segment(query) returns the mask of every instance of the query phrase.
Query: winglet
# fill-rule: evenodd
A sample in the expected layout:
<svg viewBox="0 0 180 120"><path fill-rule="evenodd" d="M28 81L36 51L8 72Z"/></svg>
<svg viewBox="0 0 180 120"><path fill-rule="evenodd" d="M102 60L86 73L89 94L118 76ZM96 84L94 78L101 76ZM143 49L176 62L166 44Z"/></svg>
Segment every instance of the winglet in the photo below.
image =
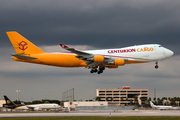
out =
<svg viewBox="0 0 180 120"><path fill-rule="evenodd" d="M69 47L63 44L59 44L62 48L66 49L69 48Z"/></svg>

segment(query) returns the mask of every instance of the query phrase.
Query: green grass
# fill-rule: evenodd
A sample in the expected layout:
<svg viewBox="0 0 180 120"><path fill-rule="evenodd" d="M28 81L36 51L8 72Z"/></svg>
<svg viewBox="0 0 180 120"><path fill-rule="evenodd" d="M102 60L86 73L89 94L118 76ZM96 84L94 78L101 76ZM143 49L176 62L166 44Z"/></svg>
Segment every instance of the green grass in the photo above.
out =
<svg viewBox="0 0 180 120"><path fill-rule="evenodd" d="M23 118L24 117L20 118L0 118L0 120L180 120L180 117L148 117L140 116L142 117L138 116L122 116L120 117L29 117L25 118L27 117Z"/></svg>

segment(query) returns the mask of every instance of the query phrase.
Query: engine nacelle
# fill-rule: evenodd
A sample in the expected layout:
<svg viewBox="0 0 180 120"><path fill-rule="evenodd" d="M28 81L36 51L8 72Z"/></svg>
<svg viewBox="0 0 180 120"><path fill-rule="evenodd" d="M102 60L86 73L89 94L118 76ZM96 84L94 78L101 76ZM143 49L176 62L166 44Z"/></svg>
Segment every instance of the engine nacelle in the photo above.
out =
<svg viewBox="0 0 180 120"><path fill-rule="evenodd" d="M125 60L123 59L114 59L114 61L113 62L109 62L108 64L118 66L123 66L125 64Z"/></svg>
<svg viewBox="0 0 180 120"><path fill-rule="evenodd" d="M39 107L35 107L34 110L34 111L38 111L39 109Z"/></svg>
<svg viewBox="0 0 180 120"><path fill-rule="evenodd" d="M101 55L97 56L94 56L94 62L104 62L104 56L99 56Z"/></svg>

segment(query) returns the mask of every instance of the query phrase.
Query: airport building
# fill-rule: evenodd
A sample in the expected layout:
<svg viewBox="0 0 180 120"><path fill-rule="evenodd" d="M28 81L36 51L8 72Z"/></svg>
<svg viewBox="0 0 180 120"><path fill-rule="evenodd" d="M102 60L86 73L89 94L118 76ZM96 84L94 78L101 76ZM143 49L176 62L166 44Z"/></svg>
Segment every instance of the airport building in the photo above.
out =
<svg viewBox="0 0 180 120"><path fill-rule="evenodd" d="M3 104L6 104L5 100L0 100L0 107L3 107Z"/></svg>
<svg viewBox="0 0 180 120"><path fill-rule="evenodd" d="M109 106L122 106L126 105L137 104L137 102L140 106L141 105L145 104L147 97L148 99L149 94L148 89L130 89L130 87L128 86L124 86L123 89L96 89L96 96L99 97L99 101L107 101Z"/></svg>

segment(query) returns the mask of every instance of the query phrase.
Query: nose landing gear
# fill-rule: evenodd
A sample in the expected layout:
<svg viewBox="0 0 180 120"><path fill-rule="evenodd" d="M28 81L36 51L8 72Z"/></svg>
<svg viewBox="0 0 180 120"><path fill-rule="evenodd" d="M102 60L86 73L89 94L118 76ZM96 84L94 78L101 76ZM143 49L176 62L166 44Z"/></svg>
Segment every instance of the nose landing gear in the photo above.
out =
<svg viewBox="0 0 180 120"><path fill-rule="evenodd" d="M154 63L156 64L155 67L155 69L158 69L159 65L158 67L158 62Z"/></svg>

